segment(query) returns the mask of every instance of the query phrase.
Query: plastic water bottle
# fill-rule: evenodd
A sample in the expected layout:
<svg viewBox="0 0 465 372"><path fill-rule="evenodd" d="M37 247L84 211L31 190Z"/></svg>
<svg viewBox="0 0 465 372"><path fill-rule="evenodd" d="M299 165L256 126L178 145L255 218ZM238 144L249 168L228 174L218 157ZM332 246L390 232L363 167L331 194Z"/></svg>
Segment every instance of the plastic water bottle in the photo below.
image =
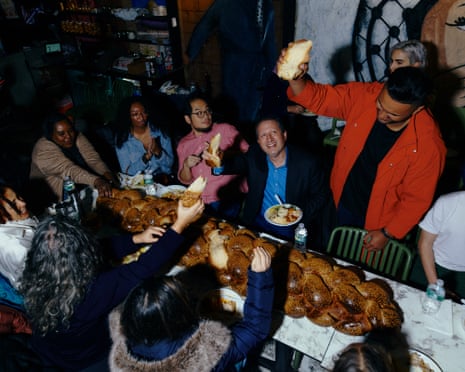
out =
<svg viewBox="0 0 465 372"><path fill-rule="evenodd" d="M441 304L445 297L444 283L442 279L438 279L436 283L430 284L428 286L426 292L423 297L422 302L422 308L424 313L429 314L434 314L438 312L440 308Z"/></svg>
<svg viewBox="0 0 465 372"><path fill-rule="evenodd" d="M63 194L62 201L67 201L71 198L70 193L72 193L75 189L75 184L73 180L72 180L70 176L65 176L63 183Z"/></svg>
<svg viewBox="0 0 465 372"><path fill-rule="evenodd" d="M148 173L146 174L144 174L144 180L145 190L147 195L155 196L156 194L156 187L154 183L153 176L152 174Z"/></svg>
<svg viewBox="0 0 465 372"><path fill-rule="evenodd" d="M296 229L295 228L294 243L294 248L295 248L301 251L305 251L306 247L308 232L304 224L305 223L299 223Z"/></svg>
<svg viewBox="0 0 465 372"><path fill-rule="evenodd" d="M65 215L74 220L80 223L81 215L80 200L76 186L74 182L70 176L66 176L63 183L63 203L64 211Z"/></svg>

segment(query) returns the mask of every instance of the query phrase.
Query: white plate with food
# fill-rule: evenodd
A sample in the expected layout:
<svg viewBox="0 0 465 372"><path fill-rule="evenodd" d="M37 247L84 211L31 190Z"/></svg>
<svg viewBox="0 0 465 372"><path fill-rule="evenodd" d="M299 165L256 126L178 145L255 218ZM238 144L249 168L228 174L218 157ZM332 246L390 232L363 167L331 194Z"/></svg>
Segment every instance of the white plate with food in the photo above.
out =
<svg viewBox="0 0 465 372"><path fill-rule="evenodd" d="M264 216L267 222L273 225L278 226L291 226L297 223L301 220L303 215L303 211L297 206L292 204L278 204L272 206L267 209Z"/></svg>
<svg viewBox="0 0 465 372"><path fill-rule="evenodd" d="M164 198L172 199L176 200L180 198L186 189L186 187L181 185L171 185L167 186L162 186L157 189L157 193L156 196Z"/></svg>
<svg viewBox="0 0 465 372"><path fill-rule="evenodd" d="M223 287L225 288L216 289L206 293L199 302L198 309L200 315L209 319L219 320L229 324L237 321L243 317L244 305L244 301L238 293L229 288Z"/></svg>
<svg viewBox="0 0 465 372"><path fill-rule="evenodd" d="M428 355L416 349L409 349L410 361L410 367L409 372L442 372L442 370L438 364Z"/></svg>

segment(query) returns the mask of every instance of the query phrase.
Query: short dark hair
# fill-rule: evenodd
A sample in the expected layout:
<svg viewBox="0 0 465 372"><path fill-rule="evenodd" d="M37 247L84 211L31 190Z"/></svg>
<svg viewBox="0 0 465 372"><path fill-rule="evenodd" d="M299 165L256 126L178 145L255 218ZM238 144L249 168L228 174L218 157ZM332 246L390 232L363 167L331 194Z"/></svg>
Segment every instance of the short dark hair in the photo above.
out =
<svg viewBox="0 0 465 372"><path fill-rule="evenodd" d="M192 102L198 99L200 99L204 101L210 106L210 102L207 96L207 95L200 91L196 91L194 92L189 94L185 100L183 107L183 114L186 115L191 115L192 113L192 105L191 107Z"/></svg>
<svg viewBox="0 0 465 372"><path fill-rule="evenodd" d="M151 277L137 287L133 289L125 300L121 318L122 331L130 343L151 345L160 340L167 339L174 340L179 338L189 330L194 329L198 327L199 321L193 301L186 288L179 280L172 276Z"/></svg>
<svg viewBox="0 0 465 372"><path fill-rule="evenodd" d="M68 116L59 112L55 112L47 116L44 121L43 124L42 128L43 132L43 136L49 140L51 140L53 132L54 132L55 124L62 121L66 121L67 122L74 127L74 123L72 119Z"/></svg>
<svg viewBox="0 0 465 372"><path fill-rule="evenodd" d="M408 66L396 69L389 77L386 83L387 90L391 98L401 103L414 105L418 107L425 104L432 91L432 81L423 70L415 67Z"/></svg>
<svg viewBox="0 0 465 372"><path fill-rule="evenodd" d="M268 115L270 116L264 116L262 117L256 122L255 127L255 134L257 138L257 131L258 127L262 122L267 121L273 121L277 122L279 127L282 132L286 132L286 128L283 122L280 118L279 116L273 115Z"/></svg>

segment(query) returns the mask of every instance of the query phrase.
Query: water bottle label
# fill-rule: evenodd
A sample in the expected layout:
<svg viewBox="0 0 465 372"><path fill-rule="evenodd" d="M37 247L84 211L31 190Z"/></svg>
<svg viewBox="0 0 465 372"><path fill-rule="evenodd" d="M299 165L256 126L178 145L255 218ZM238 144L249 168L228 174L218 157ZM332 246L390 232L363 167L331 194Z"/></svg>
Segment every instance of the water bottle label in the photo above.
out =
<svg viewBox="0 0 465 372"><path fill-rule="evenodd" d="M306 235L300 234L296 234L295 238L295 242L298 244L300 244L304 245L306 242Z"/></svg>

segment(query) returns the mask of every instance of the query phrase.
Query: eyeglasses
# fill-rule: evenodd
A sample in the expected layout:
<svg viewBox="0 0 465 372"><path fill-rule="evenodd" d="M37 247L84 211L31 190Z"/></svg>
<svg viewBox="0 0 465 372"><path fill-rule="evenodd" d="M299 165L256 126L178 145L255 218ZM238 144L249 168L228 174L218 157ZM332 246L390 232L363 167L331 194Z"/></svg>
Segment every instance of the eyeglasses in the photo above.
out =
<svg viewBox="0 0 465 372"><path fill-rule="evenodd" d="M199 118L201 119L205 117L205 115L211 116L212 114L212 112L209 108L208 110L202 111L192 112L191 115L195 115Z"/></svg>

